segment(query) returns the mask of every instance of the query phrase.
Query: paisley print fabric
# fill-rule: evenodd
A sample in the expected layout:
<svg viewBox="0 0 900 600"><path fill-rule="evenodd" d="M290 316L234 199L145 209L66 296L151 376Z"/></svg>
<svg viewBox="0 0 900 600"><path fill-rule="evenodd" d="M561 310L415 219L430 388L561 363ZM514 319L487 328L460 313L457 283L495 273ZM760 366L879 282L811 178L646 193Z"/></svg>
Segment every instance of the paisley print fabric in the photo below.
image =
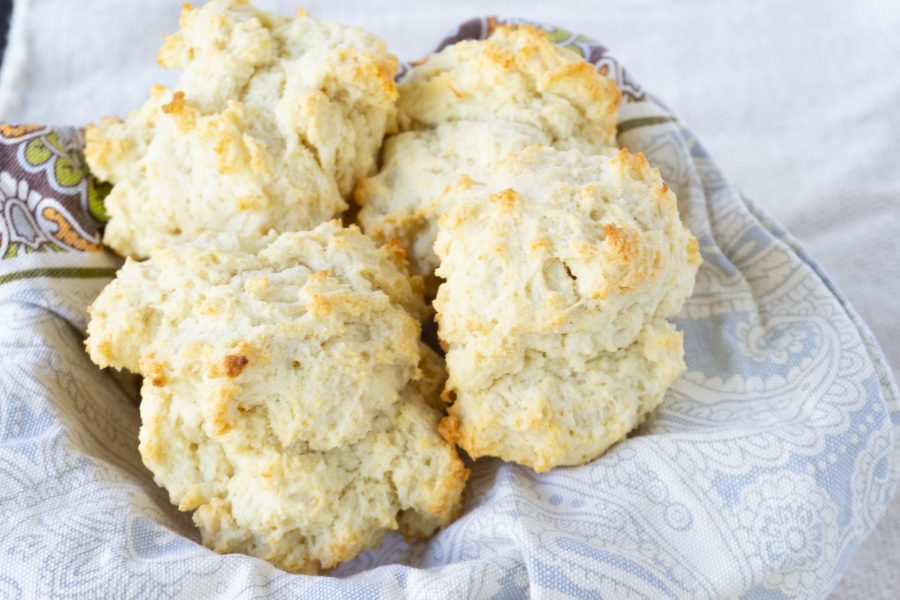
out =
<svg viewBox="0 0 900 600"><path fill-rule="evenodd" d="M396 536L325 577L290 576L255 558L217 555L201 546L187 515L178 513L141 463L136 448L139 422L135 381L94 367L82 350L86 308L120 263L98 247L103 191L84 170L77 130L0 126L0 236L0 597L369 598L514 598L529 595L550 598L821 598L828 592L885 509L900 472L897 439L900 401L879 349L851 306L786 231L738 194L688 129L626 73L605 48L579 35L548 27L553 40L578 52L620 83L625 95L619 126L619 144L646 154L678 195L682 216L700 243L704 259L695 291L676 322L685 335L688 372L674 385L658 413L640 430L590 465L541 474L492 459L475 462L462 517L429 541L411 544ZM485 18L462 24L445 42L484 37L502 19Z"/></svg>
<svg viewBox="0 0 900 600"><path fill-rule="evenodd" d="M14 126L0 124L0 157L3 167L0 171L0 200L3 217L0 221L0 260L36 252L57 252L70 251L97 252L101 250L98 226L105 218L102 202L103 188L86 175L81 152L84 143L80 131L73 129L53 129L34 125Z"/></svg>

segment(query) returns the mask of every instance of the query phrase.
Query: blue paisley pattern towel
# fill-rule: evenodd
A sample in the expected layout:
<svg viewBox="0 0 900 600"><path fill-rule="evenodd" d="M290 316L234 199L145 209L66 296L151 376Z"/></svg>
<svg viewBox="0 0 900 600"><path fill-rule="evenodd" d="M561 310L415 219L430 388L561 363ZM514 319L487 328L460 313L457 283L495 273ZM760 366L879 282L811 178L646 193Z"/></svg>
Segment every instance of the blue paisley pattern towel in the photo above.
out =
<svg viewBox="0 0 900 600"><path fill-rule="evenodd" d="M710 598L823 598L885 509L900 472L897 440L900 402L879 350L854 310L788 234L737 193L696 140L667 109L641 90L604 48L583 37L546 26L555 42L577 51L620 84L625 96L619 126L619 144L646 154L678 195L682 216L700 243L704 260L694 293L677 320L685 335L688 372L674 385L659 411L644 428L591 464L538 475L526 468L485 459L475 463L462 518L427 542L409 544L396 536L325 577L290 576L255 558L216 555L199 544L188 515L178 513L141 463L137 450L137 393L131 378L97 370L82 351L87 307L121 263L98 248L102 189L85 173L78 130L0 126L0 490L0 598L102 597L119 598L471 597ZM486 36L499 20L488 18L466 22L443 43Z"/></svg>

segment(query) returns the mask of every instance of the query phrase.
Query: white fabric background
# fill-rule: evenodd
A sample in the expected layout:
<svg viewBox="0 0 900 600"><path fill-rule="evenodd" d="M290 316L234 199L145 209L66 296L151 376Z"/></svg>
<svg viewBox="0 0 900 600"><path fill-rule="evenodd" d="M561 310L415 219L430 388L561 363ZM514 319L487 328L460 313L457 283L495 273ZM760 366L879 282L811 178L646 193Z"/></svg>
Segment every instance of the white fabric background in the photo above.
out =
<svg viewBox="0 0 900 600"><path fill-rule="evenodd" d="M490 3L461 0L404 2L335 0L305 2L312 15L359 25L383 36L398 56L409 59L426 53L445 32L460 21L483 13L519 16L563 26L603 41L642 84L682 116L727 174L750 197L765 206L801 240L853 302L880 341L896 378L900 371L900 142L900 3L891 0L782 2L766 0L739 3L588 0L525 3L502 0ZM152 82L170 83L174 77L156 66L154 58L162 33L175 30L181 0L128 1L17 0L9 49L0 76L0 120L80 125L106 114L123 114L142 102ZM855 558L833 598L900 598L900 498ZM259 4L287 14L298 1L259 0Z"/></svg>

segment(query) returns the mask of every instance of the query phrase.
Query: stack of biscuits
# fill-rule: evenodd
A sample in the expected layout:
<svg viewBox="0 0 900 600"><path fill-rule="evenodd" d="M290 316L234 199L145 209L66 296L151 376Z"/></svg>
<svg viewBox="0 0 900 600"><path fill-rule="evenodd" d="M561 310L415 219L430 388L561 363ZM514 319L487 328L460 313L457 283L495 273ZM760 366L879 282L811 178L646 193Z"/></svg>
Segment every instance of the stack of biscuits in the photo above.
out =
<svg viewBox="0 0 900 600"><path fill-rule="evenodd" d="M700 260L696 242L679 219L675 197L644 157L614 147L619 89L577 54L553 45L544 33L530 26L498 27L487 40L458 42L417 65L395 85L397 62L380 39L360 30L312 19L301 11L291 20L260 11L241 0L213 0L198 10L186 5L178 32L165 40L158 61L183 72L174 89L155 86L146 103L123 120L109 118L88 129L86 155L93 173L112 184L104 243L128 260L92 305L86 346L94 363L143 375L139 448L143 461L180 511L191 511L205 545L219 552L239 552L263 558L290 572L320 573L374 546L391 530L415 539L429 536L460 514L467 472L456 446L473 458L494 456L542 471L594 460L647 417L684 369L682 337L666 319L676 314L691 291ZM422 342L422 323L434 316L440 348Z"/></svg>

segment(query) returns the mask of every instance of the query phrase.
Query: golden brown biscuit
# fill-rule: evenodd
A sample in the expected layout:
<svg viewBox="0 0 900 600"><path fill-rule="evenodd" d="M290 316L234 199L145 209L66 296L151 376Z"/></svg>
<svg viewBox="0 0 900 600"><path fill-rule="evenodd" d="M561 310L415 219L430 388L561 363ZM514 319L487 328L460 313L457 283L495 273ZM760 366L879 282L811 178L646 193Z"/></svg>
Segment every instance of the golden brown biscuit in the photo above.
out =
<svg viewBox="0 0 900 600"><path fill-rule="evenodd" d="M419 320L427 310L421 299L420 283L407 277L402 255L388 245L379 249L355 227L345 229L331 221L311 231L286 233L250 240L228 235L201 238L196 245L161 250L144 263L129 260L92 306L86 346L95 363L143 374L140 450L144 462L180 510L193 510L205 544L219 552L241 552L264 558L289 571L311 573L330 568L377 544L385 533L396 529L408 535L428 535L457 514L467 473L454 448L438 435L439 414L433 407L443 379L441 362L419 342Z"/></svg>
<svg viewBox="0 0 900 600"><path fill-rule="evenodd" d="M121 254L144 258L158 246L190 240L206 230L262 235L270 229L281 231L309 229L346 209L345 199L359 179L371 173L385 132L393 126L397 93L393 78L397 63L380 39L363 31L309 18L301 10L293 21L261 11L241 0L213 0L198 10L186 5L178 33L168 36L157 58L163 66L184 70L174 91L155 85L146 104L123 121L111 118L88 128L86 157L95 175L115 184L105 203L110 217L103 241Z"/></svg>
<svg viewBox="0 0 900 600"><path fill-rule="evenodd" d="M439 219L435 250L441 261L437 274L445 279L435 301L440 338L447 350L448 379L445 395L453 403L441 428L447 438L461 445L471 456L491 455L523 463L542 471L558 465L581 464L596 457L621 438L660 402L666 389L683 370L681 337L664 319L677 313L692 289L700 258L696 241L680 221L674 195L641 155L622 150L616 154L588 156L578 152L534 147L499 161L487 185L464 177L441 199L449 207Z"/></svg>
<svg viewBox="0 0 900 600"><path fill-rule="evenodd" d="M555 146L563 148L599 148L615 145L617 110L622 96L614 81L598 73L596 68L572 50L553 44L545 32L530 25L499 26L487 40L462 41L428 57L424 62L409 71L399 85L399 124L402 130L429 128L450 121L504 121L528 125L547 133Z"/></svg>

